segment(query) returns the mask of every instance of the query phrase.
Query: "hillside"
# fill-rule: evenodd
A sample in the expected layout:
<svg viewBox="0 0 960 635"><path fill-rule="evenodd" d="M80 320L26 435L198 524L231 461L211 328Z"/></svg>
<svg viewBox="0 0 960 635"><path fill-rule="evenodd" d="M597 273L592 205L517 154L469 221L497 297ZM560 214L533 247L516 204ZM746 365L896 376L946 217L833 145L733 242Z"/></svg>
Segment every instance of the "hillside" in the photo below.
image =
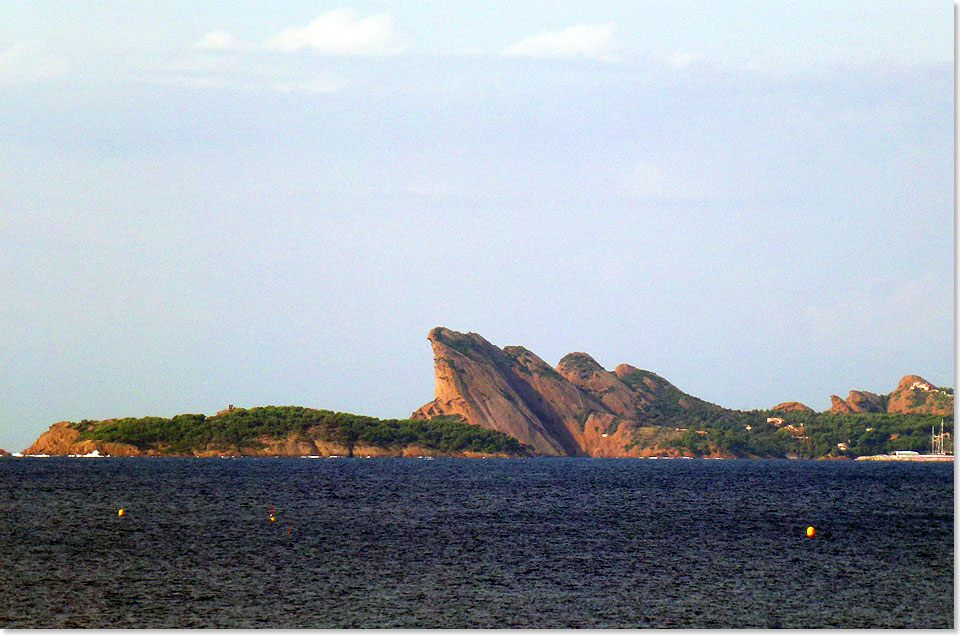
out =
<svg viewBox="0 0 960 635"><path fill-rule="evenodd" d="M563 357L555 369L521 345L498 348L476 333L461 333L438 326L428 334L435 357L435 399L412 413L411 418L428 420L437 416L460 417L468 423L511 435L543 455L611 457L674 456L769 457L804 456L856 456L900 449L928 449L930 427L945 417L947 430L952 431L953 390L935 389L917 376L906 376L891 394L883 397L862 392L825 413L818 413L798 402L787 402L768 410L739 411L727 409L689 395L655 373L626 364L607 371L586 353L576 352Z"/></svg>
<svg viewBox="0 0 960 635"><path fill-rule="evenodd" d="M455 456L525 456L531 453L516 440L506 435L446 418L440 418L429 421L389 420L308 408L267 406L249 409L230 409L209 417L201 414L184 414L170 418L152 417L56 423L23 453L57 455L86 454L93 451L114 456L155 456L159 455L198 456L405 456L432 455Z"/></svg>
<svg viewBox="0 0 960 635"><path fill-rule="evenodd" d="M835 394L831 396L832 405L828 412L838 414L861 413L880 413L929 414L941 416L953 415L954 402L952 389L935 386L930 382L917 375L908 375L903 377L896 388L890 394L880 395L865 391L851 390L846 401Z"/></svg>

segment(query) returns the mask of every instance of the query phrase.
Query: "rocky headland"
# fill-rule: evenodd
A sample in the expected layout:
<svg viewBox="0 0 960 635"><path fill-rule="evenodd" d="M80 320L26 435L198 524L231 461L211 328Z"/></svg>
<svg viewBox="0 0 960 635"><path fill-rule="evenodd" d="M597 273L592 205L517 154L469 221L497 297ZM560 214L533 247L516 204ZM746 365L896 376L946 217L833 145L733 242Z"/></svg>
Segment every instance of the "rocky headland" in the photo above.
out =
<svg viewBox="0 0 960 635"><path fill-rule="evenodd" d="M622 363L611 371L604 368L585 352L570 353L554 368L523 346L497 347L475 333L461 333L438 326L428 334L435 358L435 399L416 410L410 417L423 420L438 416L458 416L468 423L504 432L546 456L630 457L659 456L751 456L748 445L739 450L731 449L731 443L713 443L712 423L739 430L776 433L782 427L792 439L805 438L803 424L793 425L784 419L815 414L815 410L796 401L778 404L768 413L731 411L688 394L655 373ZM854 390L846 401L834 396L829 415L864 413L953 415L953 390L937 388L918 376L908 375L889 396ZM697 452L688 449L690 434L702 435Z"/></svg>
<svg viewBox="0 0 960 635"><path fill-rule="evenodd" d="M438 326L428 333L435 361L435 399L417 409L407 420L390 420L290 406L224 410L212 416L188 414L166 419L151 417L56 423L22 454L31 455L194 456L329 456L364 457L439 456L474 457L541 456L601 457L707 457L716 458L787 457L847 458L904 449L922 449L929 441L929 428L943 416L952 435L953 391L909 374L888 395L853 389L846 399L831 395L832 406L822 413L793 400L766 410L731 410L690 395L654 372L623 363L608 371L584 351L567 354L554 368L524 346L497 347L476 333L462 333Z"/></svg>
<svg viewBox="0 0 960 635"><path fill-rule="evenodd" d="M443 456L468 458L530 456L534 452L509 436L444 418L427 421L390 420L298 407L267 407L258 408L230 408L210 417L200 414L180 415L171 419L151 417L56 423L24 451L23 455L80 456L96 453L101 456L143 456L364 457L400 457Z"/></svg>

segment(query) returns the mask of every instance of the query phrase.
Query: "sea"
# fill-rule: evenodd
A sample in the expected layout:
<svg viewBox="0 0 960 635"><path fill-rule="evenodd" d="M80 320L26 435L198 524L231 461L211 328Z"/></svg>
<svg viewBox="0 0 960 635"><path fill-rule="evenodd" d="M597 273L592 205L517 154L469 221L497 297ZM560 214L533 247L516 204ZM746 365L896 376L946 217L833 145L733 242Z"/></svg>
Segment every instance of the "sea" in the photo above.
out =
<svg viewBox="0 0 960 635"><path fill-rule="evenodd" d="M954 473L952 464L752 460L341 458L15 458L0 461L0 627L9 628L584 628L815 628L954 628Z"/></svg>

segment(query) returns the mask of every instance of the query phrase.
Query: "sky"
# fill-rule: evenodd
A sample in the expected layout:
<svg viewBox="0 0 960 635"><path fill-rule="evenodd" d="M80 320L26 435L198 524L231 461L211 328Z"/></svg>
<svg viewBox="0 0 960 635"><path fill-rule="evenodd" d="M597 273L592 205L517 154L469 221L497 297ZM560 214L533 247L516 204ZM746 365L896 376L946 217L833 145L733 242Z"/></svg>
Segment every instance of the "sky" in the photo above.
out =
<svg viewBox="0 0 960 635"><path fill-rule="evenodd" d="M433 398L433 359L426 333L436 325L479 333L498 346L522 344L552 364L571 351L586 351L608 369L625 362L656 372L687 392L727 407L752 410L795 399L821 411L852 389L889 393L904 374L919 374L937 385L954 386L954 9L948 2L463 2L3 2L0 10L0 447L21 451L55 421L219 411L234 406L299 405L385 417L404 417Z"/></svg>

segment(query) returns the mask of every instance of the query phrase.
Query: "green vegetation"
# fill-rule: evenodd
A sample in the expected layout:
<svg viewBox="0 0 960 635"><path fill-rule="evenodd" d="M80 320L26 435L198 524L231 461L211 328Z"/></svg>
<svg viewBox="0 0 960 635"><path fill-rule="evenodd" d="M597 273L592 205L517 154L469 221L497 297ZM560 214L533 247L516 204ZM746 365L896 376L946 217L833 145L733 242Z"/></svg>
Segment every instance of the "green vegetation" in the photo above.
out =
<svg viewBox="0 0 960 635"><path fill-rule="evenodd" d="M638 370L628 374L622 378L623 383L627 384L631 389L636 390L647 391L650 389L644 380L650 378L658 384L666 384L668 383L655 373L648 371Z"/></svg>
<svg viewBox="0 0 960 635"><path fill-rule="evenodd" d="M263 448L263 439L283 439L292 434L299 441L321 441L337 443L352 449L354 445L369 445L381 447L400 447L415 445L444 452L464 451L524 455L524 448L516 439L502 433L467 424L453 418L436 418L429 420L384 420L358 415L290 406L267 406L250 409L236 409L210 417L200 414L182 414L169 419L158 417L130 418L105 421L82 421L72 425L82 432L80 438L131 444L143 451L152 450L173 454L191 454L195 451Z"/></svg>
<svg viewBox="0 0 960 635"><path fill-rule="evenodd" d="M541 376L549 377L558 380L562 379L561 375L555 370L544 364L543 366L537 365L530 369L520 361L520 357L530 352L522 346L508 346L503 348L503 356L513 365L515 370Z"/></svg>
<svg viewBox="0 0 960 635"><path fill-rule="evenodd" d="M663 431L657 437L658 442L699 455L706 455L713 451L725 451L741 457L750 456L776 458L788 457L815 458L829 456L847 456L851 458L867 455L886 454L896 450L911 450L923 453L931 451L930 429L934 426L938 433L941 417L933 415L872 413L832 414L801 411L783 412L765 410L739 411L708 407L697 407L682 412L671 409L647 412L642 419L648 427L638 429L631 446L647 447L652 438L651 425ZM943 417L945 432L953 434L953 416ZM783 424L767 423L768 418L783 418ZM839 443L847 445L845 451L838 448Z"/></svg>
<svg viewBox="0 0 960 635"><path fill-rule="evenodd" d="M589 373L591 373L604 369L587 355L580 353L570 353L561 359L558 366L570 369L574 369Z"/></svg>
<svg viewBox="0 0 960 635"><path fill-rule="evenodd" d="M436 331L434 336L437 341L466 356L470 356L479 352L473 340L466 336L458 334L451 338L446 336L443 331Z"/></svg>
<svg viewBox="0 0 960 635"><path fill-rule="evenodd" d="M576 419L579 425L581 433L585 431L585 426L586 422L592 414L596 414L596 411L590 408L583 408L576 414Z"/></svg>

